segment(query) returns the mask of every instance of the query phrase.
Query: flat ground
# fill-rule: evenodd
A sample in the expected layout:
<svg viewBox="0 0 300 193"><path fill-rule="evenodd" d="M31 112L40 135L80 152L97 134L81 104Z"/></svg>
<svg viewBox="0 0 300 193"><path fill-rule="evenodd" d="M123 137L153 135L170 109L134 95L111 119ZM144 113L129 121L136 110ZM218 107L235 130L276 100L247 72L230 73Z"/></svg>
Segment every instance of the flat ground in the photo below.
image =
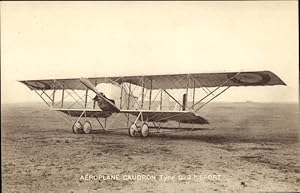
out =
<svg viewBox="0 0 300 193"><path fill-rule="evenodd" d="M2 192L118 192L207 192L294 191L300 191L300 169L297 154L299 153L298 110L298 104L269 104L247 103L235 103L233 104L212 104L203 109L201 115L209 120L210 125L202 125L200 130L175 132L153 133L149 138L143 139L139 137L131 138L127 135L127 130L118 129L105 132L98 130L90 134L73 134L68 123L55 114L39 104L24 104L2 105L2 119L1 124L2 140L1 144L2 152ZM82 178L87 174L92 176L105 175L119 175L121 179L117 180L87 180ZM155 175L155 180L132 180L122 179L125 175ZM210 175L220 175L219 179L203 179ZM160 179L159 174L170 178L166 181Z"/></svg>

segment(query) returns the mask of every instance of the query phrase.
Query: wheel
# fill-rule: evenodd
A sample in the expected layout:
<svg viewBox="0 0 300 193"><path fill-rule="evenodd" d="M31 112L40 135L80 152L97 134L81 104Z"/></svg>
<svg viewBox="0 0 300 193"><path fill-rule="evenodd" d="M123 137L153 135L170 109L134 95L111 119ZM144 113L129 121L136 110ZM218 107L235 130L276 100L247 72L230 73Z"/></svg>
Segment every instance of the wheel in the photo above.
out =
<svg viewBox="0 0 300 193"><path fill-rule="evenodd" d="M138 131L137 125L133 123L129 128L128 132L130 137L133 137L137 135Z"/></svg>
<svg viewBox="0 0 300 193"><path fill-rule="evenodd" d="M83 128L81 122L77 121L78 122L75 122L72 128L73 132L76 134L82 133L81 132Z"/></svg>
<svg viewBox="0 0 300 193"><path fill-rule="evenodd" d="M149 126L145 123L144 123L141 128L141 133L142 137L147 137L149 134Z"/></svg>
<svg viewBox="0 0 300 193"><path fill-rule="evenodd" d="M88 134L91 132L92 128L92 126L90 122L89 121L85 121L83 125L83 129L82 127L83 133Z"/></svg>

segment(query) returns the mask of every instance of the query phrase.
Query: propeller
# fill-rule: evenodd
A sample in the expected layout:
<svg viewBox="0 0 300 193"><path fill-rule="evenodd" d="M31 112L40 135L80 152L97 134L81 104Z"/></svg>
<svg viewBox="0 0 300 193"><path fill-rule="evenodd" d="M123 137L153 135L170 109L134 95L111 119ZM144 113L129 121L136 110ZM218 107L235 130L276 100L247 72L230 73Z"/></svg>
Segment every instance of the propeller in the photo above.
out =
<svg viewBox="0 0 300 193"><path fill-rule="evenodd" d="M84 78L80 78L80 82L84 85L89 89L93 91L96 95L98 97L102 99L108 103L113 109L113 111L119 112L121 110L118 107L105 97L104 97L103 93L99 92L97 89L88 79Z"/></svg>
<svg viewBox="0 0 300 193"><path fill-rule="evenodd" d="M80 78L80 82L85 85L85 86L91 90L97 95L101 95L99 91L97 89L88 79L84 78Z"/></svg>

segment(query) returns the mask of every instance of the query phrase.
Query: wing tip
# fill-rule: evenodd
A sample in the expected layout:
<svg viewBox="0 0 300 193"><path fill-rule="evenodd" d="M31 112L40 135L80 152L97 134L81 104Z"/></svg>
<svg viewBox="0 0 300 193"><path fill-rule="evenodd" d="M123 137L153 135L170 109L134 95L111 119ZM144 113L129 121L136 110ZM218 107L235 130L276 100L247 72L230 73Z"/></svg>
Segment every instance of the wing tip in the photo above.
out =
<svg viewBox="0 0 300 193"><path fill-rule="evenodd" d="M274 76L278 81L278 83L273 85L280 85L287 86L287 85L278 75L273 72L269 70L265 71L265 72L270 74Z"/></svg>

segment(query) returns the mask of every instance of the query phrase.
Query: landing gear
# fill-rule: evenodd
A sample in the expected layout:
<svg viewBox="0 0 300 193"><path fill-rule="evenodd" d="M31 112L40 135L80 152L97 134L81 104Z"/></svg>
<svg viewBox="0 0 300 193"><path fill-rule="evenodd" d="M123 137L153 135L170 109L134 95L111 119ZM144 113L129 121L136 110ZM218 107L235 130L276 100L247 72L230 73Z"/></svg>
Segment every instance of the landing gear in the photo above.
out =
<svg viewBox="0 0 300 193"><path fill-rule="evenodd" d="M89 121L85 121L83 124L79 121L75 122L72 128L73 132L73 133L78 134L83 134L81 133L88 134L91 132L92 128L92 126L90 122Z"/></svg>
<svg viewBox="0 0 300 193"><path fill-rule="evenodd" d="M134 122L135 123L132 123L128 130L129 135L130 137L134 137L139 133L140 133L142 137L147 137L149 134L149 127L144 121L143 116L141 111L136 118ZM140 127L137 126L137 122L140 120L142 122L142 126Z"/></svg>
<svg viewBox="0 0 300 193"><path fill-rule="evenodd" d="M92 126L90 122L89 121L85 121L83 125L82 130L84 134L89 134L91 132L92 128Z"/></svg>
<svg viewBox="0 0 300 193"><path fill-rule="evenodd" d="M149 134L149 128L147 124L145 123L143 123L141 127L139 127L134 123L129 127L128 132L130 137L134 137L137 136L138 133L140 133L142 137L147 137Z"/></svg>
<svg viewBox="0 0 300 193"><path fill-rule="evenodd" d="M78 121L74 123L73 128L72 126L73 133L78 134L82 132L83 127L81 123L81 122Z"/></svg>
<svg viewBox="0 0 300 193"><path fill-rule="evenodd" d="M130 137L135 137L137 135L138 131L137 125L134 123L129 127L128 132Z"/></svg>

